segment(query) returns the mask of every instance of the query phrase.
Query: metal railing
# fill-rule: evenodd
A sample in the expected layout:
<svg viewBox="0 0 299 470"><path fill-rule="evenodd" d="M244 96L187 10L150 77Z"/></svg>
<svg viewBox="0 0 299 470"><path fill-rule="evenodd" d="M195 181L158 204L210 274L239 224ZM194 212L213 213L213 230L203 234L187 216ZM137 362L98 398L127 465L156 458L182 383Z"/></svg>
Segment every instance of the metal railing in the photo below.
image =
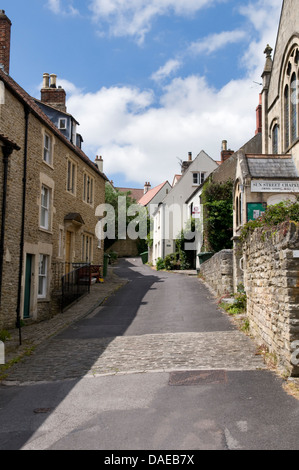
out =
<svg viewBox="0 0 299 470"><path fill-rule="evenodd" d="M76 264L73 264L73 270L62 276L62 282L61 311L63 312L66 307L67 307L84 295L90 292L91 264L85 264L85 265L78 263L78 265L76 268Z"/></svg>

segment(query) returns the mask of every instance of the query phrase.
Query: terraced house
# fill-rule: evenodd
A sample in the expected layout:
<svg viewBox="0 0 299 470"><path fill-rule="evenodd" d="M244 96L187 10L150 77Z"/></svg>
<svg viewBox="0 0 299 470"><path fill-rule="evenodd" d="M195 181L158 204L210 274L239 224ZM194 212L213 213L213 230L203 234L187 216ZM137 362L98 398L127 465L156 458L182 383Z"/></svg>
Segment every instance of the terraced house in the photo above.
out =
<svg viewBox="0 0 299 470"><path fill-rule="evenodd" d="M56 76L45 74L40 100L35 100L18 85L9 74L10 44L11 23L2 9L0 15L0 208L1 225L0 240L0 329L14 327L22 320L39 321L50 317L59 310L60 281L63 275L72 270L74 263L92 263L96 265L103 265L103 248L96 236L96 225L98 221L95 215L96 206L104 203L106 177L81 149L82 138L77 132L78 123L66 110L64 90L56 85Z"/></svg>

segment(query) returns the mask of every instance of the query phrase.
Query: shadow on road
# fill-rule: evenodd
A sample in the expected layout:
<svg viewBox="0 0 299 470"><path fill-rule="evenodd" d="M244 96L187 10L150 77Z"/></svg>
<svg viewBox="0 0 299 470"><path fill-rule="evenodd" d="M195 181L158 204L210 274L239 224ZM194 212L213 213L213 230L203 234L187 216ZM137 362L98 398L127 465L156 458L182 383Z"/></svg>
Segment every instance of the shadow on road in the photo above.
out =
<svg viewBox="0 0 299 470"><path fill-rule="evenodd" d="M0 450L14 450L21 449L30 438L42 427L43 423L68 395L71 391L92 368L93 364L98 360L115 337L123 335L136 317L139 308L144 304L143 299L148 291L155 288L154 284L164 282L162 274L154 275L152 270L148 267L143 265L139 259L131 260L121 260L115 271L120 278L126 278L129 282L110 298L99 308L88 317L77 322L36 349L34 354L12 368L9 380L19 382L22 386L0 386Z"/></svg>

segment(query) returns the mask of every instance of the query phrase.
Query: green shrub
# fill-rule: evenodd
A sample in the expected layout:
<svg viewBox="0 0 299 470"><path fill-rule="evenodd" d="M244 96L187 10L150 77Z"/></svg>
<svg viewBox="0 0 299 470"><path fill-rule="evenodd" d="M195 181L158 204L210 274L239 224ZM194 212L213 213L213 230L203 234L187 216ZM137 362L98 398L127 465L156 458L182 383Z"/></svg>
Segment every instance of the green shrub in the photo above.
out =
<svg viewBox="0 0 299 470"><path fill-rule="evenodd" d="M158 258L156 262L156 268L158 271L161 270L165 269L165 267L164 260L162 258Z"/></svg>
<svg viewBox="0 0 299 470"><path fill-rule="evenodd" d="M249 234L253 232L257 228L262 228L263 232L271 231L274 232L280 224L292 222L299 223L299 205L298 201L294 203L290 201L284 201L277 204L268 206L262 216L255 220L247 222L243 227L241 233L240 239L243 243Z"/></svg>
<svg viewBox="0 0 299 470"><path fill-rule="evenodd" d="M169 270L180 269L180 266L179 253L174 253L167 255L164 260L165 269Z"/></svg>

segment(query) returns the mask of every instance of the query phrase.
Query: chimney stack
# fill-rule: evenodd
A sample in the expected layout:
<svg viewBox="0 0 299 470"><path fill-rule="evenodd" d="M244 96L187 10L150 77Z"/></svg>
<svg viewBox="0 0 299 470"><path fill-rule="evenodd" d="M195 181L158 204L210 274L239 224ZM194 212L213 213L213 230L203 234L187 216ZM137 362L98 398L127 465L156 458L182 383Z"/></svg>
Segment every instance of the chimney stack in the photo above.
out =
<svg viewBox="0 0 299 470"><path fill-rule="evenodd" d="M6 15L4 10L0 10L0 64L3 68L6 73L9 74L10 64L10 49L11 31L11 27L12 23Z"/></svg>
<svg viewBox="0 0 299 470"><path fill-rule="evenodd" d="M48 105L52 106L61 111L66 112L66 93L64 89L60 87L57 87L57 75L53 74L49 75L48 73L43 73L43 87L41 90L41 102Z"/></svg>
<svg viewBox="0 0 299 470"><path fill-rule="evenodd" d="M185 172L192 163L193 162L192 157L192 152L188 152L188 159L187 161L183 161L181 165L181 173L184 174Z"/></svg>
<svg viewBox="0 0 299 470"><path fill-rule="evenodd" d="M228 151L227 146L227 141L223 139L222 144L221 159L221 163L224 163L232 154L233 156L234 151L229 149Z"/></svg>
<svg viewBox="0 0 299 470"><path fill-rule="evenodd" d="M255 135L262 132L262 94L259 94L259 104L257 108L256 109L256 128Z"/></svg>
<svg viewBox="0 0 299 470"><path fill-rule="evenodd" d="M150 182L145 182L144 189L144 194L145 194L151 189L151 185Z"/></svg>
<svg viewBox="0 0 299 470"><path fill-rule="evenodd" d="M95 163L99 171L103 173L103 161L102 156L98 157L100 156L96 156L96 158Z"/></svg>

